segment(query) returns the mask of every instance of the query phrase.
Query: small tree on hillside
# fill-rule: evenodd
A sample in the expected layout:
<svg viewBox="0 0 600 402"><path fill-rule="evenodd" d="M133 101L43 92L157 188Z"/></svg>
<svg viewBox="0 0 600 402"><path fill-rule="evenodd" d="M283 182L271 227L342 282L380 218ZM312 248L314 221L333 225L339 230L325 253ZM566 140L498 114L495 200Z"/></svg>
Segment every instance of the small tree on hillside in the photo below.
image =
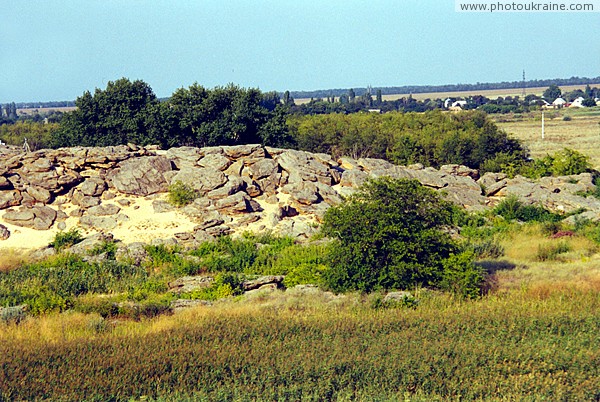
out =
<svg viewBox="0 0 600 402"><path fill-rule="evenodd" d="M325 235L335 239L329 253L330 268L325 274L325 281L329 287L336 291L356 290L368 292L379 289L404 289L416 286L432 286L452 290L470 296L477 296L482 278L480 270L474 266L472 255L461 254L457 245L443 228L451 224L454 207L448 202L441 199L438 193L423 186L415 180L383 178L365 183L361 190L337 207L330 208L325 215L322 231Z"/></svg>

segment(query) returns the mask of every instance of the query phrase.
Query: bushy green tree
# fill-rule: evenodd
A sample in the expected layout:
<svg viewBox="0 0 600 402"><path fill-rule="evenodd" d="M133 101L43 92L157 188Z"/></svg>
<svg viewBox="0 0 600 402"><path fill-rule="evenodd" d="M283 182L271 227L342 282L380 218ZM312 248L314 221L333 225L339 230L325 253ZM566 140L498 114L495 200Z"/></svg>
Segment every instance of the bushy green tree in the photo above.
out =
<svg viewBox="0 0 600 402"><path fill-rule="evenodd" d="M553 84L554 85L550 85L543 93L543 96L546 101L551 102L560 97L561 97L562 93L561 89L558 86Z"/></svg>
<svg viewBox="0 0 600 402"><path fill-rule="evenodd" d="M88 91L76 100L76 110L64 116L59 129L53 136L54 146L103 146L124 144L131 142L143 145L161 143L170 133L158 132L151 133L153 113L157 111L158 99L148 84L140 80L132 81L126 78L108 82L106 90L96 89L93 95Z"/></svg>
<svg viewBox="0 0 600 402"><path fill-rule="evenodd" d="M382 178L366 183L361 190L337 207L330 208L325 215L322 230L325 235L335 239L329 253L329 268L324 275L326 284L335 291L357 290L367 292L379 289L410 288L416 286L432 286L452 289L458 286L464 294L476 293L481 280L481 273L473 266L472 257L461 257L459 266L451 264L453 256L460 254L458 247L444 228L451 225L454 208L451 203L442 200L439 194L414 180ZM467 272L466 277L460 275Z"/></svg>

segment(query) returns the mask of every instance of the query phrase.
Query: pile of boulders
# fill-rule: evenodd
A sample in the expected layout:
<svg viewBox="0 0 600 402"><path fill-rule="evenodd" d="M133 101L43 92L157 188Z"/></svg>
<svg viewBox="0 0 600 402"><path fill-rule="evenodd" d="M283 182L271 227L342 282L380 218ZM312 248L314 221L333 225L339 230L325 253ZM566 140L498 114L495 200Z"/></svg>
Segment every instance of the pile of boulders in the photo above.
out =
<svg viewBox="0 0 600 402"><path fill-rule="evenodd" d="M77 225L84 229L107 233L130 218L121 210L130 204L135 197L153 198L154 213L161 213L177 210L197 224L192 232L177 233L175 241L199 242L218 236L246 230L272 230L276 233L306 239L314 233L328 208L339 203L368 179L385 176L416 179L426 186L442 192L446 198L469 210L483 210L509 194L515 194L528 203L538 203L551 210L569 212L585 209L585 216L591 219L600 219L600 201L584 195L595 188L590 174L553 178L545 178L535 181L519 177L511 179L502 174L488 173L480 177L478 171L459 165L446 165L438 169L426 168L421 165L397 166L383 160L367 158L354 159L346 157L335 160L329 155L251 145L198 148L190 147L173 148L165 151L131 144L120 146L91 148L77 147L24 153L16 149L4 149L0 166L0 208L4 222L12 225L40 230L56 227L63 230L68 217L77 218ZM187 206L177 209L158 196L167 192L170 185L180 182L195 190L199 197ZM11 234L0 227L0 240Z"/></svg>

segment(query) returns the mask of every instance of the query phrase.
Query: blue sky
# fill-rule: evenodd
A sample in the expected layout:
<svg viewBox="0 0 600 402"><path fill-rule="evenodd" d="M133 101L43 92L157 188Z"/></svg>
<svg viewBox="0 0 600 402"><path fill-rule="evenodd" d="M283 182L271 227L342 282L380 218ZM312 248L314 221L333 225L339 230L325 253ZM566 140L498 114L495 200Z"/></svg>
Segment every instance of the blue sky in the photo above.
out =
<svg viewBox="0 0 600 402"><path fill-rule="evenodd" d="M169 96L175 89L195 82L210 87L231 83L266 90L310 90L315 89L488 82L520 80L524 68L528 79L600 75L600 13L456 13L453 0L191 0L7 0L2 3L0 17L0 102L72 100L87 90L105 87L108 81L123 77L146 80L160 97Z"/></svg>

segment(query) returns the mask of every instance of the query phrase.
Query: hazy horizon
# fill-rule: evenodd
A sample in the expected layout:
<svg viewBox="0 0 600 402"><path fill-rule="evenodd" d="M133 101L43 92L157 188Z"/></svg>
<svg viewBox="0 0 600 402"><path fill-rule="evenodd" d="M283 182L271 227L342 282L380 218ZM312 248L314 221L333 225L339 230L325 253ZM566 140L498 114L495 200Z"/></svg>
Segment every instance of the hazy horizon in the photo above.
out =
<svg viewBox="0 0 600 402"><path fill-rule="evenodd" d="M169 97L178 87L186 87L195 82L210 88L232 83L245 87L257 87L264 91L308 91L321 89L418 85L472 84L479 82L519 81L525 69L526 80L600 76L600 42L592 40L600 30L598 13L456 13L454 0L358 1L303 2L234 0L227 2L213 1L87 1L84 6L73 0L50 0L43 3L27 0L5 4L0 18L1 52L0 103L73 100L87 90L92 91L122 77L147 81L159 97Z"/></svg>

